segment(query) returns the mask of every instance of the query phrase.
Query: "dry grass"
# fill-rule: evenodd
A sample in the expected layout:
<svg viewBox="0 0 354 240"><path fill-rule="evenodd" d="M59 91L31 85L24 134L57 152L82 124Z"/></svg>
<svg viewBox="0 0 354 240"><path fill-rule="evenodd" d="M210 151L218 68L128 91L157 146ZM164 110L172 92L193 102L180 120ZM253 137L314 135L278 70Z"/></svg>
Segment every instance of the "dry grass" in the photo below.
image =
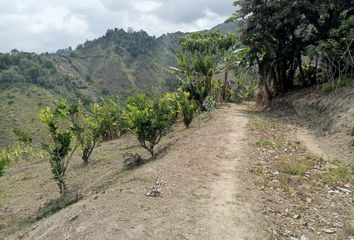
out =
<svg viewBox="0 0 354 240"><path fill-rule="evenodd" d="M254 145L254 152L250 153L255 160L255 165L251 171L254 175L262 192L263 204L262 211L274 225L272 233L273 239L287 239L291 237L299 239L304 235L308 239L349 239L354 233L351 210L352 200L354 164L349 165L342 161L334 161L328 156L319 157L310 151L316 146L310 145L302 145L302 141L297 138L297 127L283 120L287 116L270 113L261 113L257 112L253 117L249 125L251 140ZM321 233L323 228L335 228L335 232L331 236Z"/></svg>
<svg viewBox="0 0 354 240"><path fill-rule="evenodd" d="M285 173L285 174L301 176L301 177L305 176L305 173L309 171L319 164L324 160L322 159L312 155L301 156L291 155L287 154L286 156L285 154L281 157L281 161L274 163L274 168L281 172Z"/></svg>
<svg viewBox="0 0 354 240"><path fill-rule="evenodd" d="M60 196L55 182L52 177L47 159L40 160L25 162L10 166L6 171L0 182L0 239L36 221L38 210L49 202L60 198ZM150 156L145 150L141 148L133 135L125 135L120 139L100 144L97 146L92 155L88 166L85 166L78 153L74 155L73 159L70 163L66 178L67 184L70 189L75 189L85 198L91 195L104 191L108 188L121 184L133 171L123 171L123 153L129 152L141 154L146 159ZM185 137L186 133L183 129L182 124L177 124L175 132L171 133L162 140L158 147L158 151L162 150L166 151L164 146L169 146L176 143L177 139Z"/></svg>

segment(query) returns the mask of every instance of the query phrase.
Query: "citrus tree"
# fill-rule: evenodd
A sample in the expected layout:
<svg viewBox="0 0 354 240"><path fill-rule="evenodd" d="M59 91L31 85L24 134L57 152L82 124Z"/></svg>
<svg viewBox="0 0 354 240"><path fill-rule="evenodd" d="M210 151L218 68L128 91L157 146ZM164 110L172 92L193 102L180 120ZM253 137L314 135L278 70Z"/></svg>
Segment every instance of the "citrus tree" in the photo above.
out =
<svg viewBox="0 0 354 240"><path fill-rule="evenodd" d="M77 112L76 107L69 105L66 100L62 100L57 107L53 110L48 107L41 110L40 115L40 120L46 125L49 132L50 138L50 143L44 143L43 146L44 150L48 152L49 156L49 161L54 180L56 181L61 195L65 195L67 188L65 181L65 176L69 161L77 148L79 144L75 144L72 146L73 135L72 131L72 127L68 121L68 117L74 119Z"/></svg>
<svg viewBox="0 0 354 240"><path fill-rule="evenodd" d="M161 97L163 98L152 99L143 94L138 94L128 99L126 104L125 115L126 124L130 131L131 131L136 135L141 146L144 148L154 157L156 153L155 154L154 148L160 141L163 136L165 136L170 129L174 121L175 117L175 112L168 99Z"/></svg>

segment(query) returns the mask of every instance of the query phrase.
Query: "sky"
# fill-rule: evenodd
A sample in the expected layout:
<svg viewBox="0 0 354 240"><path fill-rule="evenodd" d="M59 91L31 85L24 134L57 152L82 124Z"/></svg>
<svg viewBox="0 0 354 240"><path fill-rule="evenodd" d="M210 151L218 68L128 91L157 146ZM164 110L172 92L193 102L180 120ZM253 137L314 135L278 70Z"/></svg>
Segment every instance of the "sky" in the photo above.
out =
<svg viewBox="0 0 354 240"><path fill-rule="evenodd" d="M8 52L14 49L31 52L54 52L58 49L70 47L75 48L79 44L99 37L105 34L107 29L120 28L126 29L130 27L137 31L143 29L151 35L159 36L164 33L180 31L187 32L209 29L222 22L234 12L233 0L0 0L0 52Z"/></svg>

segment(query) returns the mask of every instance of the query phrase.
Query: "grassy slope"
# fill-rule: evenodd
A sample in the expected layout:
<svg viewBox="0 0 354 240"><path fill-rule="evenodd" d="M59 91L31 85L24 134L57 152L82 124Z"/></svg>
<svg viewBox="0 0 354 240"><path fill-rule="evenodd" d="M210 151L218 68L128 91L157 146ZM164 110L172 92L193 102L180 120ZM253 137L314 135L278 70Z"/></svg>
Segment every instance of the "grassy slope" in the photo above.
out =
<svg viewBox="0 0 354 240"><path fill-rule="evenodd" d="M12 142L15 140L15 136L12 131L14 127L20 128L33 134L35 142L40 142L40 138L44 136L43 126L38 119L38 115L41 108L52 105L58 98L57 96L49 91L32 84L23 84L6 89L0 91L0 120L1 124L0 133L0 146L2 146Z"/></svg>

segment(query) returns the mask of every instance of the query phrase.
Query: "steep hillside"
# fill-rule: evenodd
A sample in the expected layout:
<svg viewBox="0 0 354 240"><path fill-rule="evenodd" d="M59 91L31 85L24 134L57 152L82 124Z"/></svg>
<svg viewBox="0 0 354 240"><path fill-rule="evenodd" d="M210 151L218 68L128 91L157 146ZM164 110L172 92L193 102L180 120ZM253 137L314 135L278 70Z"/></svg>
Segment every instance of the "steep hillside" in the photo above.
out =
<svg viewBox="0 0 354 240"><path fill-rule="evenodd" d="M105 36L92 41L88 41L82 45L79 45L75 51L67 52L59 56L58 55L52 56L54 61L56 61L60 70L69 73L93 86L99 86L102 94L111 96L116 95L124 98L132 93L141 91L154 93L170 88L175 80L172 76L165 71L164 66L176 64L175 57L175 52L178 47L178 40L182 33L177 33L164 35L158 38L150 36L144 31L134 32L126 32L121 29L116 29L112 30L108 30Z"/></svg>
<svg viewBox="0 0 354 240"><path fill-rule="evenodd" d="M177 79L165 70L166 66L176 66L176 52L179 47L179 38L185 34L180 32L165 34L159 37L150 36L142 30L137 32L120 29L109 29L105 35L97 39L86 42L77 46L75 50L71 48L58 50L55 54L44 53L40 54L22 52L15 50L5 54L0 54L0 92L1 104L0 123L2 127L0 141L0 147L12 142L14 138L12 131L13 127L19 127L33 134L35 138L43 138L37 128L41 125L37 120L39 109L52 103L63 97L73 100L80 99L86 104L105 96L112 97L118 96L122 101L134 93L142 92L157 96L161 91L175 89L177 85ZM234 31L235 23L217 25L213 30L219 30L223 32Z"/></svg>
<svg viewBox="0 0 354 240"><path fill-rule="evenodd" d="M231 22L227 23L223 23L218 25L211 29L214 30L218 30L223 33L235 32L236 31L237 23L238 22Z"/></svg>

